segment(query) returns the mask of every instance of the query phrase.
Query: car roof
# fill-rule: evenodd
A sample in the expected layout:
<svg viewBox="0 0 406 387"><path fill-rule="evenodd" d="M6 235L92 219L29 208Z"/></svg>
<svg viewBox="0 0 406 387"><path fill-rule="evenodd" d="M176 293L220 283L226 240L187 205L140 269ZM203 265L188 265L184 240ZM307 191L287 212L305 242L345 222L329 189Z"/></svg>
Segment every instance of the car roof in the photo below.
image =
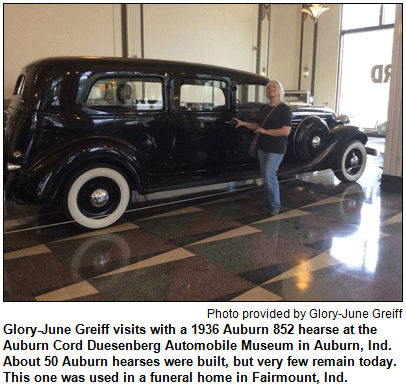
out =
<svg viewBox="0 0 406 387"><path fill-rule="evenodd" d="M52 74L65 73L71 71L90 71L94 72L111 71L127 71L131 72L142 71L152 73L182 75L182 76L203 75L225 77L231 78L238 82L256 82L265 84L269 79L261 75L240 70L232 69L224 67L205 64L176 61L151 59L131 58L103 57L53 57L42 59L31 63L25 67L32 69L36 72L51 72Z"/></svg>

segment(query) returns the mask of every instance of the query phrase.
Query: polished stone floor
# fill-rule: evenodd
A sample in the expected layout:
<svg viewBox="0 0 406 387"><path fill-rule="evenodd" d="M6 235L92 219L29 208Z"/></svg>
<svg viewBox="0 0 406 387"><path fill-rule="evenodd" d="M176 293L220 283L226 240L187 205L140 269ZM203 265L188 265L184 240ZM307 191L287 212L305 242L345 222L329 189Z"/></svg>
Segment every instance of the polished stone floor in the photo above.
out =
<svg viewBox="0 0 406 387"><path fill-rule="evenodd" d="M136 198L137 203L130 208L121 221L112 227L94 232L80 230L57 210L41 209L7 204L5 208L4 237L4 301L319 301L397 301L402 299L402 195L380 191L381 166L379 157L368 156L368 164L364 174L357 183L340 183L329 170L280 182L282 209L278 216L270 217L260 210L262 194L261 181L227 184Z"/></svg>

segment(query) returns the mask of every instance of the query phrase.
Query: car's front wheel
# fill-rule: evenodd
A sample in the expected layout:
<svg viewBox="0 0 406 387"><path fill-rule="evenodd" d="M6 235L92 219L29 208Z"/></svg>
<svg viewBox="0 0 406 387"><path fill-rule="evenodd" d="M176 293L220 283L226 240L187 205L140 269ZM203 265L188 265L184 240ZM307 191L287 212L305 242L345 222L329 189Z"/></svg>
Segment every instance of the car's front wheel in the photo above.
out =
<svg viewBox="0 0 406 387"><path fill-rule="evenodd" d="M109 226L118 220L124 213L129 203L130 197L130 191L128 183L126 179L121 172L110 167L98 167L85 170L79 173L71 180L66 189L64 205L69 215L80 225L85 228L92 229L97 229Z"/></svg>
<svg viewBox="0 0 406 387"><path fill-rule="evenodd" d="M348 144L340 158L339 163L336 168L333 169L334 174L340 181L345 182L353 182L359 179L363 173L366 166L367 160L367 155L366 150L363 144L359 141L353 141Z"/></svg>

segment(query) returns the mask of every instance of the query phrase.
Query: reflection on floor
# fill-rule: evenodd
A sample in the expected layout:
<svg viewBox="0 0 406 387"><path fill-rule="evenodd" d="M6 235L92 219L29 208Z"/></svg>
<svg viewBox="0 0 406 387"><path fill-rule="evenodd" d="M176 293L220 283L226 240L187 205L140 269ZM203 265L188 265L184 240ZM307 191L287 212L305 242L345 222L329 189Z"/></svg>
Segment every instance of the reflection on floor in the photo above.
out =
<svg viewBox="0 0 406 387"><path fill-rule="evenodd" d="M277 217L270 217L261 211L262 188L255 184L236 185L230 184L208 192L201 192L164 200L156 197L129 210L120 223L110 228L94 232L81 231L72 222L64 222L63 215L55 212L30 215L27 207L7 206L4 238L5 260L5 281L4 298L8 301L205 301L281 301L396 301L402 298L402 195L380 191L381 168L373 161L357 183L342 184L328 171L281 182L282 211ZM61 220L57 225L49 226L56 219Z"/></svg>

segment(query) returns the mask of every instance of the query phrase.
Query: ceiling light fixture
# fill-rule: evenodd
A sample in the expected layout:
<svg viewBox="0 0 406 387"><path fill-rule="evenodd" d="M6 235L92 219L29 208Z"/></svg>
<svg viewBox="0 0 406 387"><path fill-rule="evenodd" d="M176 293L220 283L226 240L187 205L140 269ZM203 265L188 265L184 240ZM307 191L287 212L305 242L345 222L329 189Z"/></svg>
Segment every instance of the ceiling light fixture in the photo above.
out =
<svg viewBox="0 0 406 387"><path fill-rule="evenodd" d="M317 4L305 4L302 9L302 12L307 13L308 13L314 22L316 23L321 14L329 9L330 8L323 5Z"/></svg>

